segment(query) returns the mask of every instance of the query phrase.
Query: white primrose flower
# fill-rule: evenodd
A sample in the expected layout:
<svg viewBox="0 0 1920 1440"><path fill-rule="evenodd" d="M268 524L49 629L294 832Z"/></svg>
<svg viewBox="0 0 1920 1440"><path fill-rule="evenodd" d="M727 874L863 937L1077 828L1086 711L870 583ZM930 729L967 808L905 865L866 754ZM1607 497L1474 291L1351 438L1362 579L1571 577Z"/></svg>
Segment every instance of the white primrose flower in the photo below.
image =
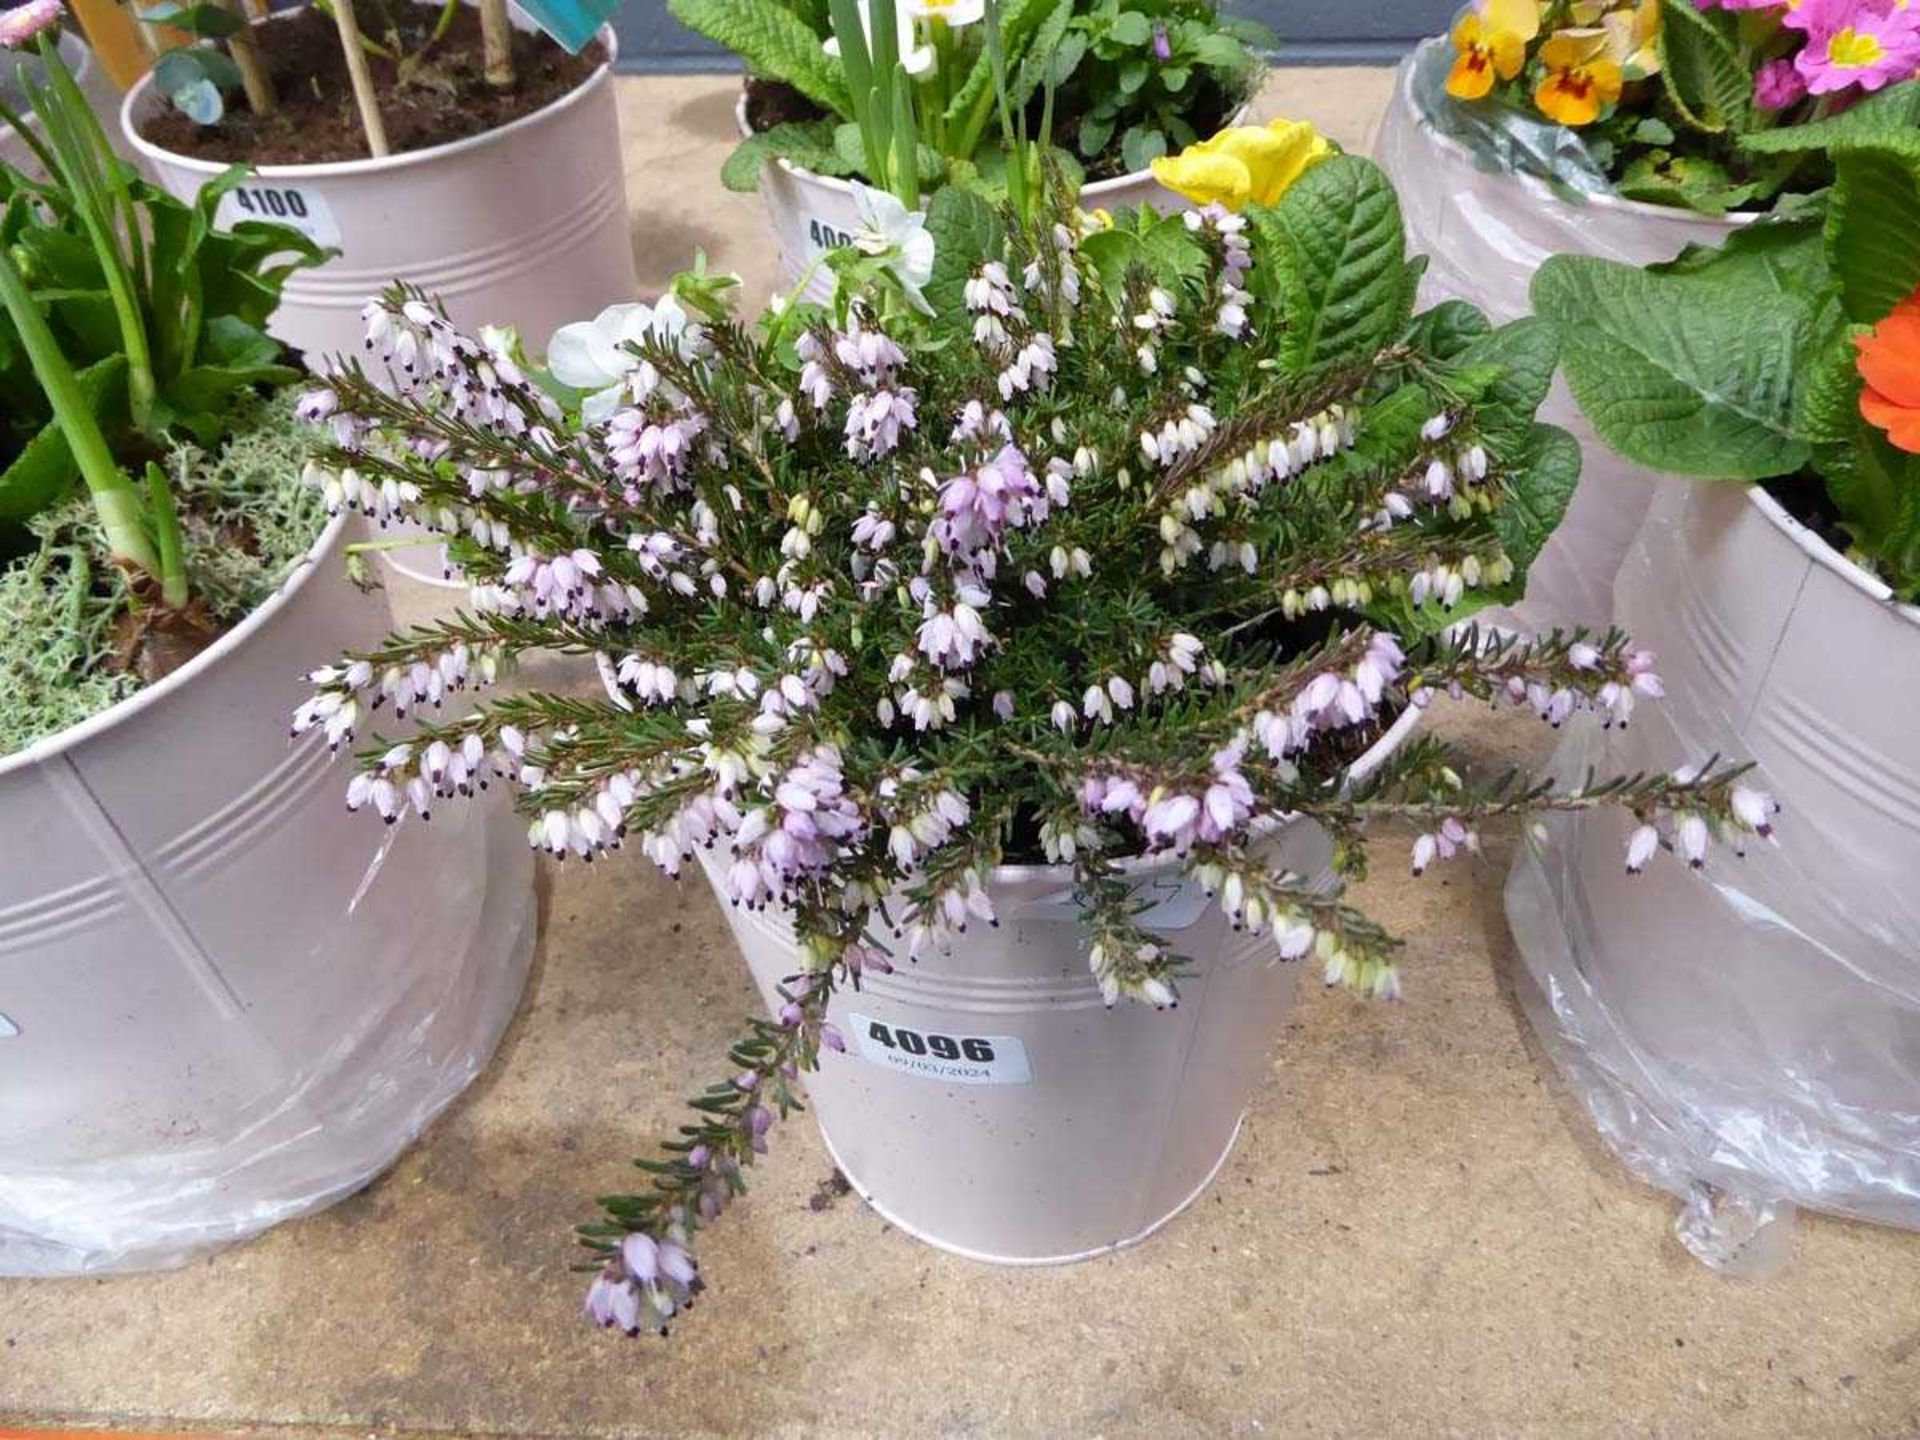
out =
<svg viewBox="0 0 1920 1440"><path fill-rule="evenodd" d="M913 28L914 17L910 10L910 3L895 3L896 43L903 67L908 75L916 77L926 74L934 66L936 57L931 46L917 44ZM873 20L871 0L856 0L862 30L870 53L872 48ZM822 49L837 61L841 54L841 47L837 36L824 40Z"/></svg>
<svg viewBox="0 0 1920 1440"><path fill-rule="evenodd" d="M626 347L651 337L661 341L688 342L689 318L678 302L670 294L651 306L639 302L610 305L592 320L562 326L549 341L546 364L555 378L571 388L589 392L582 410L588 423L605 422L619 407L628 377L644 363Z"/></svg>
<svg viewBox="0 0 1920 1440"><path fill-rule="evenodd" d="M855 248L867 255L888 260L886 266L919 311L930 316L934 313L923 296L923 287L931 280L936 252L934 238L925 226L925 211L910 211L898 197L853 181L851 185L860 222L852 235Z"/></svg>
<svg viewBox="0 0 1920 1440"><path fill-rule="evenodd" d="M960 28L977 22L983 18L985 11L985 0L901 0L901 11L920 21L939 21L951 28Z"/></svg>

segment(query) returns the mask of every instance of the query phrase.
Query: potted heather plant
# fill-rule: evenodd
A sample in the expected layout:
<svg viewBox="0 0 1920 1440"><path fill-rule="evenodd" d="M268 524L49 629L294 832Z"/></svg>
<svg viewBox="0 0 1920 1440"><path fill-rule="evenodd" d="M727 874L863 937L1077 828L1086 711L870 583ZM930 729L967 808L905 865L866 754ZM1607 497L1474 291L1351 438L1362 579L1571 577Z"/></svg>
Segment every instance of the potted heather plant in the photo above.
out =
<svg viewBox="0 0 1920 1440"><path fill-rule="evenodd" d="M1637 265L1669 260L1688 244L1717 244L1759 212L1797 204L1831 178L1818 146L1775 149L1768 138L1846 108L1920 71L1920 13L1886 0L1605 0L1478 0L1463 10L1449 38L1431 41L1403 66L1376 153L1405 194L1411 232L1434 256L1427 295L1469 298L1499 319L1525 312L1531 276L1551 253L1586 254ZM1554 397L1549 413L1583 439L1587 478L1512 621L1550 625L1605 615L1618 566L1655 491L1652 471L1629 464L1598 443L1563 395Z"/></svg>
<svg viewBox="0 0 1920 1440"><path fill-rule="evenodd" d="M359 307L367 294L397 279L430 286L464 319L485 319L544 336L565 320L633 295L632 254L611 75L616 48L611 30L553 21L566 46L509 17L507 0L359 0L328 0L248 21L233 0L167 1L142 13L150 24L196 38L159 56L151 74L127 94L120 121L128 140L167 189L187 199L236 162L252 168L248 182L227 189L217 219L224 226L259 217L294 226L339 256L291 282L274 333L318 358L359 342Z"/></svg>
<svg viewBox="0 0 1920 1440"><path fill-rule="evenodd" d="M1694 1199L1696 1249L1727 1259L1740 1222L1795 1205L1919 1225L1911 1119L1920 983L1914 964L1912 878L1920 861L1911 706L1920 700L1920 280L1920 86L1908 84L1830 119L1770 133L1758 154L1804 155L1835 176L1831 192L1807 213L1757 223L1724 244L1645 271L1578 256L1549 260L1534 284L1538 311L1562 333L1570 386L1602 439L1639 464L1697 482L1665 486L1620 574L1619 612L1660 649L1671 698L1649 725L1597 747L1583 739L1577 761L1624 765L1674 742L1754 756L1801 833L1828 836L1827 844L1764 851L1736 874L1702 877L1675 870L1629 882L1606 852L1618 829L1609 819L1580 820L1546 856L1524 858L1509 887L1509 907L1530 966L1559 997L1545 1028L1563 1039L1615 1141L1644 1174ZM1735 1201L1722 1216L1702 1196Z"/></svg>
<svg viewBox="0 0 1920 1440"><path fill-rule="evenodd" d="M442 529L473 585L471 610L328 664L295 721L354 752L347 802L394 820L497 776L518 786L534 845L585 861L627 842L672 875L696 863L723 903L770 1013L747 1024L679 1131L640 1164L651 1182L586 1228L594 1319L630 1332L661 1328L700 1285L693 1246L805 1091L849 1181L910 1232L965 1255L1024 1263L1082 1258L1143 1237L1191 1200L1219 1164L1301 965L1370 996L1398 994L1400 943L1341 899L1340 883L1365 868L1369 819L1415 818L1414 869L1475 847L1478 826L1510 810L1625 804L1646 819L1738 835L1753 804L1732 765L1552 787L1467 780L1416 720L1435 693L1620 718L1659 689L1649 658L1618 633L1501 642L1455 626L1519 584L1575 478L1573 442L1532 418L1555 365L1550 331L1531 320L1496 329L1461 303L1414 314L1414 276L1391 186L1369 161L1327 154L1268 206L1087 216L1056 178L1002 211L962 185L937 192L905 241L833 251L831 307L790 297L750 323L732 313L727 278L696 274L605 338L605 370L564 405L533 380L483 381L484 351L416 297L394 294L371 314L372 372L350 363L319 394L339 442L321 480L340 503L390 498ZM606 695L499 694L458 720L367 730L448 652L501 661L532 647L597 659Z"/></svg>
<svg viewBox="0 0 1920 1440"><path fill-rule="evenodd" d="M1008 162L1024 134L1077 184L1088 208L1143 202L1174 203L1149 174L1153 163L1242 116L1265 71L1259 48L1272 42L1262 27L1221 15L1213 0L814 0L795 6L776 0L670 0L676 18L741 54L751 74L736 111L743 140L722 172L729 188L762 190L790 279L862 231L880 233L942 184L961 184L995 198L1038 177L1017 175ZM815 299L831 293L830 280L822 274L811 288Z"/></svg>
<svg viewBox="0 0 1920 1440"><path fill-rule="evenodd" d="M300 482L315 440L285 387L304 372L266 329L284 280L321 256L297 230L252 221L221 232L210 224L237 171L185 203L147 184L121 163L44 32L45 82L26 81L33 128L6 118L45 180L0 163L0 847L0 953L8 962L0 996L0 1273L44 1274L167 1263L342 1195L379 1170L479 1068L518 996L515 918L528 915L523 859L504 849L497 867L521 882L489 896L484 817L458 817L457 862L408 838L372 865L327 832L346 818L325 791L323 751L288 747L260 722L288 702L287 650L377 634L391 622L340 571L349 533ZM489 902L498 927L477 928Z"/></svg>

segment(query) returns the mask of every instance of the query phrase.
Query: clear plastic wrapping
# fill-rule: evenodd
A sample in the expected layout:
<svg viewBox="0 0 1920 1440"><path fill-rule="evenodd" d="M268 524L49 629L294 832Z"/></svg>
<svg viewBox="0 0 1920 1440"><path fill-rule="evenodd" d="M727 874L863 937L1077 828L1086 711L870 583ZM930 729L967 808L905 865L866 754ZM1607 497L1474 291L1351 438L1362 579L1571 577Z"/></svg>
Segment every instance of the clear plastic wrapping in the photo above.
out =
<svg viewBox="0 0 1920 1440"><path fill-rule="evenodd" d="M1376 157L1398 187L1412 249L1430 260L1420 293L1423 305L1457 297L1476 305L1499 324L1530 313L1529 288L1538 266L1555 253L1587 254L1640 266L1672 258L1689 244L1715 245L1749 216L1715 217L1619 199L1611 193L1573 132L1510 112L1458 105L1440 90L1449 64L1449 42L1432 39L1402 63L1376 146ZM1613 455L1596 437L1560 381L1541 411L1541 419L1572 431L1583 444L1583 476L1566 516L1530 570L1527 594L1520 604L1489 619L1519 629L1603 627L1611 617L1613 578L1654 493L1656 476Z"/></svg>
<svg viewBox="0 0 1920 1440"><path fill-rule="evenodd" d="M1707 1264L1754 1273L1786 1253L1786 1222L1797 1207L1920 1228L1920 764L1911 717L1920 701L1920 617L1794 522L1769 498L1741 487L1673 483L1655 504L1619 575L1619 613L1630 631L1657 652L1668 698L1640 710L1627 731L1569 733L1555 764L1562 777L1653 768L1717 754L1753 757L1756 781L1783 802L1777 844L1756 844L1744 859L1718 850L1698 873L1670 860L1628 877L1622 864L1631 818L1612 811L1547 821L1547 843L1523 848L1507 884L1507 911L1531 983L1521 985L1538 1032L1610 1143L1640 1177L1682 1198L1679 1238Z"/></svg>
<svg viewBox="0 0 1920 1440"><path fill-rule="evenodd" d="M345 520L334 523L294 581L200 657L116 708L0 762L0 1255L0 1275L54 1275L172 1265L343 1197L382 1171L485 1066L516 1008L534 941L531 852L504 796L449 808L428 827L412 816L388 830L342 805L345 776L316 734L288 745L287 718L309 691L296 659L377 638L391 617L353 589L340 562Z"/></svg>

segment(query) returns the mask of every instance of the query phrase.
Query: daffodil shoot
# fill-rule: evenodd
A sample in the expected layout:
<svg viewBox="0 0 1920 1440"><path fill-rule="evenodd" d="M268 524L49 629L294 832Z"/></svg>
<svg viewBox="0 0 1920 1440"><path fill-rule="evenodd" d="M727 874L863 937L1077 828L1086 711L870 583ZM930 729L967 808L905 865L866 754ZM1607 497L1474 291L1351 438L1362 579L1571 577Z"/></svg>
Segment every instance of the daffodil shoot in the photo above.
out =
<svg viewBox="0 0 1920 1440"><path fill-rule="evenodd" d="M740 53L752 73L746 114L753 131L722 171L730 187L752 189L767 162L780 158L815 175L852 178L914 205L922 192L959 184L996 199L1039 167L1029 156L1025 177L1016 163L1022 140L1047 152L1046 163L1072 179L1096 180L1144 171L1157 160L1192 145L1232 120L1256 92L1273 39L1262 27L1226 14L1215 0L838 0L800 8L775 0L669 0L680 21Z"/></svg>

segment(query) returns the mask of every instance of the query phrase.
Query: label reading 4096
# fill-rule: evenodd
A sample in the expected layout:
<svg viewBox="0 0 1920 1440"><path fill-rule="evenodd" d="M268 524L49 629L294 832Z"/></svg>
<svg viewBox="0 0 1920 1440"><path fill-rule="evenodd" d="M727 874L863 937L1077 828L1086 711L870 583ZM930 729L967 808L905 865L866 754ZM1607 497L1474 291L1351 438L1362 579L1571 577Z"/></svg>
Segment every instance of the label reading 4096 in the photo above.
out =
<svg viewBox="0 0 1920 1440"><path fill-rule="evenodd" d="M847 1017L861 1057L870 1063L937 1081L964 1084L1022 1084L1032 1079L1024 1046L1018 1037L971 1034L949 1029L938 1030L894 1024L855 1014Z"/></svg>

